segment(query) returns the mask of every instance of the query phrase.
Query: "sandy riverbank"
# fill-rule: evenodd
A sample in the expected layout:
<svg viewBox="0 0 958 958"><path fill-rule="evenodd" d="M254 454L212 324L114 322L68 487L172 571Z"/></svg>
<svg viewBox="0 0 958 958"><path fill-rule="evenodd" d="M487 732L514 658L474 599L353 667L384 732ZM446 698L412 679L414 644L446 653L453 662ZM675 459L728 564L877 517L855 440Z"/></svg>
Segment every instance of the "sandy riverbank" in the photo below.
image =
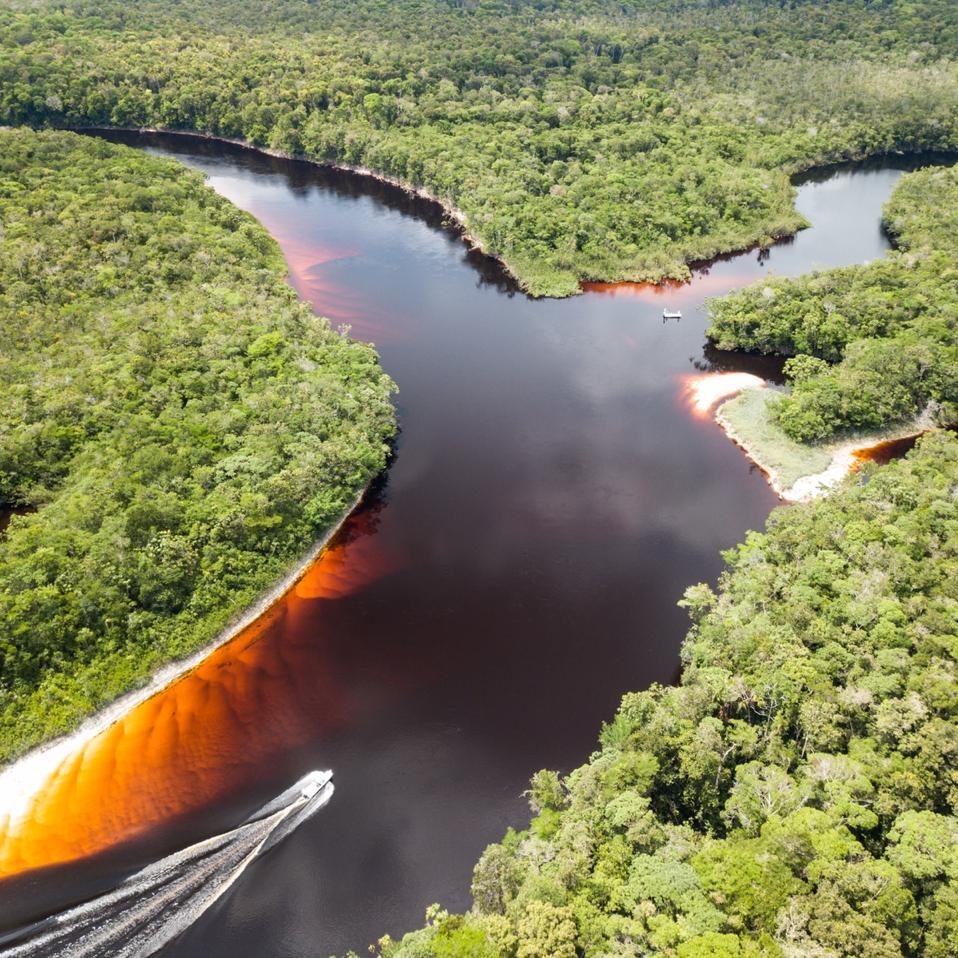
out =
<svg viewBox="0 0 958 958"><path fill-rule="evenodd" d="M158 670L146 684L121 696L83 722L76 730L35 748L0 770L0 835L15 829L18 822L28 816L34 797L66 758L81 749L89 742L141 704L173 684L198 667L213 651L234 639L268 611L294 587L325 550L349 518L361 504L369 488L370 482L357 494L334 526L315 542L288 573L211 641L186 658L170 663Z"/></svg>
<svg viewBox="0 0 958 958"><path fill-rule="evenodd" d="M812 446L793 442L770 421L765 411L776 390L769 390L757 395L754 386L748 385L733 398L726 399L715 408L714 418L728 436L765 475L771 487L782 500L789 502L804 502L822 496L839 484L867 458L870 451L893 441L916 437L934 427L927 412L910 422L879 432L860 434L835 442Z"/></svg>

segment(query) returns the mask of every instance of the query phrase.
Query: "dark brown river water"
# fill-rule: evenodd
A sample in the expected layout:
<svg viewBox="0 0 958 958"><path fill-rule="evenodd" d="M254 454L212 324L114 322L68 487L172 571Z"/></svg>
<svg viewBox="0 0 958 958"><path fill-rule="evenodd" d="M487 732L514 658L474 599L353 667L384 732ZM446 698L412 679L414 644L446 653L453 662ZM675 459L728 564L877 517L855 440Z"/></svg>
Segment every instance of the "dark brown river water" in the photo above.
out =
<svg viewBox="0 0 958 958"><path fill-rule="evenodd" d="M814 268L861 262L884 254L879 211L906 162L897 160L826 171L799 186L798 206L815 226L765 255L750 253L717 262L684 288L600 287L566 301L531 301L442 225L437 208L376 182L193 138L114 136L204 170L214 188L259 218L283 246L294 286L317 310L378 345L385 368L399 384L400 435L392 465L326 556L264 620L65 764L34 808L34 820L7 857L29 871L0 886L2 926L11 927L103 890L159 855L228 828L312 767L335 771L333 802L245 872L234 888L163 953L173 956L327 956L420 925L428 903L466 908L472 866L484 846L529 817L521 793L536 768L569 769L586 758L624 691L675 680L686 616L675 606L688 584L717 577L721 551L761 524L776 501L765 481L713 423L689 410L688 377L721 370L775 374L774 363L706 350L704 299L770 274L798 275ZM665 306L683 311L682 321L662 321Z"/></svg>

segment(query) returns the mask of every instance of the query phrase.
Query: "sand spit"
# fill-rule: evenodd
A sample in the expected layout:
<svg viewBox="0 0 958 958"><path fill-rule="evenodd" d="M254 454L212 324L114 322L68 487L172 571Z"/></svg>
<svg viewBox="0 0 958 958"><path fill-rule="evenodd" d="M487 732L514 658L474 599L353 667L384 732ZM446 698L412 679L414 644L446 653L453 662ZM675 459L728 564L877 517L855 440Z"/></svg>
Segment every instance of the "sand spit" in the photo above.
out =
<svg viewBox="0 0 958 958"><path fill-rule="evenodd" d="M868 457L868 452L891 441L916 437L934 427L929 408L915 420L896 429L851 438L843 442L823 445L819 453L828 457L828 465L820 470L807 473L788 483L783 477L781 468L775 465L760 440L737 427L725 411L728 402L746 390L769 389L769 384L759 377L746 373L707 373L688 377L686 381L686 391L689 404L695 415L702 417L711 414L726 434L764 474L775 493L785 502L806 502L823 495L839 484Z"/></svg>
<svg viewBox="0 0 958 958"><path fill-rule="evenodd" d="M829 465L822 470L801 476L789 485L784 482L778 469L765 460L760 444L741 434L723 412L724 402L716 410L714 418L728 436L763 473L772 489L785 502L807 502L825 495L861 466L862 462L868 459L869 452L894 440L916 438L934 427L927 411L915 420L899 428L854 438L841 443L824 446L823 450L830 455Z"/></svg>

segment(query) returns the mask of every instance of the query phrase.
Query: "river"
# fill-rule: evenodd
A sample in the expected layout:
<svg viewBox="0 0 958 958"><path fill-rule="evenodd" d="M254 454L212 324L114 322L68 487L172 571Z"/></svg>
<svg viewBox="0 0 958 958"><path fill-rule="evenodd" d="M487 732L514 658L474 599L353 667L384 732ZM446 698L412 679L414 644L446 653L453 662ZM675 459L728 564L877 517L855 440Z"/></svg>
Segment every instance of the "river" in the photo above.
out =
<svg viewBox="0 0 958 958"><path fill-rule="evenodd" d="M705 348L705 299L770 274L789 275L876 258L888 248L879 226L880 208L908 161L895 159L823 171L800 185L797 206L815 226L769 252L728 256L680 287L592 286L582 297L535 302L518 293L492 262L467 250L433 205L374 181L194 138L113 135L203 171L215 189L260 219L284 248L293 285L320 312L378 346L384 367L397 382L401 432L390 467L322 560L261 622L65 763L37 800L9 859L28 871L0 885L7 928L105 891L160 856L231 828L311 768L333 769L337 792L328 806L246 871L236 885L163 952L171 956L325 956L418 926L428 903L467 908L471 868L484 846L529 818L522 792L531 773L542 766L568 770L586 758L623 692L675 680L686 617L676 604L688 584L717 578L721 551L761 525L776 501L762 476L710 420L689 408L688 378L722 369L774 375L777 365L755 357L719 355ZM682 320L662 321L663 307L682 310Z"/></svg>

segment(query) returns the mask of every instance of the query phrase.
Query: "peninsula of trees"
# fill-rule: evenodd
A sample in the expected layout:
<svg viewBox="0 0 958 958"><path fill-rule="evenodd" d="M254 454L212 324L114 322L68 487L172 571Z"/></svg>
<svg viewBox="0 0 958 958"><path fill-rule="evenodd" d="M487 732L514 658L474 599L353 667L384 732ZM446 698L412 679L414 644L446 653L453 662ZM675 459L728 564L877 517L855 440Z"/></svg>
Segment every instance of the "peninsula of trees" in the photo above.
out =
<svg viewBox="0 0 958 958"><path fill-rule="evenodd" d="M487 849L474 870L472 911L462 916L431 908L427 926L397 942L380 942L384 958L563 958L649 955L698 958L954 958L958 930L958 440L943 432L925 438L907 460L864 471L841 491L812 505L779 508L763 532L726 554L727 568L716 591L696 585L685 596L694 623L683 648L684 672L679 686L629 694L601 734L599 751L568 776L542 770L531 780L531 825Z"/></svg>
<svg viewBox="0 0 958 958"><path fill-rule="evenodd" d="M575 293L581 280L657 279L687 276L687 263L788 234L801 226L787 174L815 164L887 151L958 147L958 6L950 0L632 0L279 0L266 4L243 0L145 0L137 5L115 0L10 0L0 12L0 122L15 124L150 126L209 133L326 162L362 166L430 192L458 214L471 234L537 296Z"/></svg>
<svg viewBox="0 0 958 958"><path fill-rule="evenodd" d="M796 279L769 279L712 302L710 335L721 349L739 349L790 356L784 368L793 385L789 395L771 400L773 418L788 438L807 443L831 438L834 434L855 430L876 430L914 417L931 405L932 419L946 425L958 422L958 167L930 168L909 174L900 181L884 210L884 223L897 248L883 259L866 265L825 271Z"/></svg>
<svg viewBox="0 0 958 958"><path fill-rule="evenodd" d="M0 129L0 507L29 506L11 520L0 541L0 762L75 724L83 717L148 676L157 666L203 645L290 567L384 465L394 428L391 388L372 347L348 340L311 312L284 282L285 265L277 246L260 225L204 185L202 177L174 163L76 134Z"/></svg>

